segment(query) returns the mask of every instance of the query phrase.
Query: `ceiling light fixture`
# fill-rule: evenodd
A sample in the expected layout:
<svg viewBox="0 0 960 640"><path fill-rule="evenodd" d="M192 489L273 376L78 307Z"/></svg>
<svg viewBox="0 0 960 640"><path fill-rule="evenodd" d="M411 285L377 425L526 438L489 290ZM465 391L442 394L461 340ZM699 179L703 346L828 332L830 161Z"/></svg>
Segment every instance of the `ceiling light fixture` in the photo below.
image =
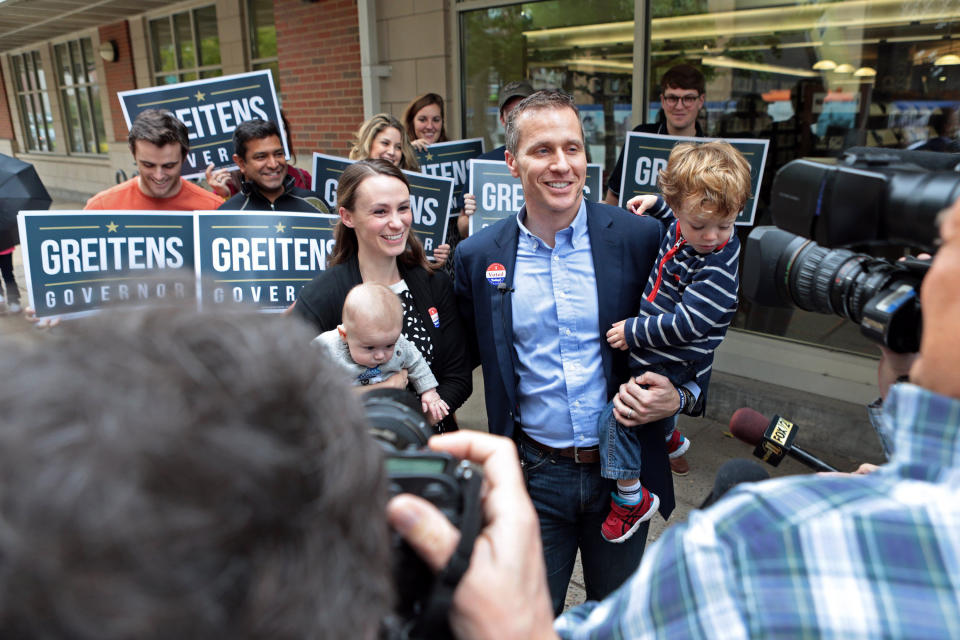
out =
<svg viewBox="0 0 960 640"><path fill-rule="evenodd" d="M701 64L715 67L739 69L779 74L800 77L818 77L818 74L812 71L776 65L749 62L732 59L724 56L710 57L706 56L701 59Z"/></svg>
<svg viewBox="0 0 960 640"><path fill-rule="evenodd" d="M939 57L935 59L934 64L940 66L947 66L960 65L960 56L953 54L947 54Z"/></svg>

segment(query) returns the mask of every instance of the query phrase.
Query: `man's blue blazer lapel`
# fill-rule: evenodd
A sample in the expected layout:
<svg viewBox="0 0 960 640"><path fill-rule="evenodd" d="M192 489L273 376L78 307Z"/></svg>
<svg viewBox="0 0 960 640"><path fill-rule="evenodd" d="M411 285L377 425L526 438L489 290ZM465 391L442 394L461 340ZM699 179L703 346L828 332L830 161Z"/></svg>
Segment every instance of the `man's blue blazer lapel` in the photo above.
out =
<svg viewBox="0 0 960 640"><path fill-rule="evenodd" d="M516 392L516 357L515 353L512 314L512 292L502 292L495 286L488 286L490 301L491 316L490 320L501 378L510 404L507 410L514 411L517 405ZM514 288L515 271L519 229L516 224L506 224L494 239L495 248L491 255L491 262L500 262L506 270L505 283L510 290Z"/></svg>
<svg viewBox="0 0 960 640"><path fill-rule="evenodd" d="M612 217L600 207L595 207L588 201L586 205L588 232L591 246L597 286L599 328L601 343L601 355L604 374L609 386L613 378L613 366L610 349L606 347L606 333L613 323L623 318L617 317L619 306L618 301L622 287L624 256L622 255L624 244L614 230Z"/></svg>

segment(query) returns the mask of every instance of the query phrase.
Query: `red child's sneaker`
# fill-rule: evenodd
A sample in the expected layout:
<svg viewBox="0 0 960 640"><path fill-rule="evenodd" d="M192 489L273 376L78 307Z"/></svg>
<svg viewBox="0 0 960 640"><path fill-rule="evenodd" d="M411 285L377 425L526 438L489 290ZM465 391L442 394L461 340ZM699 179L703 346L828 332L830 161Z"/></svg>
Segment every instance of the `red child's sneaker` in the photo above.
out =
<svg viewBox="0 0 960 640"><path fill-rule="evenodd" d="M616 493L612 493L611 510L602 525L601 532L605 540L614 543L622 543L631 537L642 523L650 519L658 509L660 501L657 495L649 492L646 488L642 486L642 498L638 504L622 504Z"/></svg>
<svg viewBox="0 0 960 640"><path fill-rule="evenodd" d="M674 429L670 436L666 441L669 458L670 468L674 475L680 476L684 476L688 474L690 469L689 463L684 456L690 445L690 440L686 438L680 433L678 429Z"/></svg>

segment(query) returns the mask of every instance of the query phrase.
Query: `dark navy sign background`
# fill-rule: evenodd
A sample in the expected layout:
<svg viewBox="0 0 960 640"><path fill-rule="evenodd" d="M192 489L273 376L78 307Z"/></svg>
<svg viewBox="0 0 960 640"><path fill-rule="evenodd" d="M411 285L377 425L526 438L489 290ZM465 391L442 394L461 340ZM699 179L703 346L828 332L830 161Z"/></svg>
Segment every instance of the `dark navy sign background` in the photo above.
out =
<svg viewBox="0 0 960 640"><path fill-rule="evenodd" d="M584 195L589 201L598 202L603 200L602 183L601 184L602 172L602 165L598 164L588 164L584 190Z"/></svg>
<svg viewBox="0 0 960 640"><path fill-rule="evenodd" d="M433 250L445 241L454 185L452 178L430 176L410 171L403 171L410 183L411 205L413 221L412 228L422 243L428 257L432 257ZM318 192L331 211L337 211L336 189L340 176L345 168L354 162L348 159L314 152L313 157L313 190Z"/></svg>
<svg viewBox="0 0 960 640"><path fill-rule="evenodd" d="M524 199L520 179L512 177L505 162L475 159L470 161L471 184L468 191L477 197L477 209L475 214L470 217L470 233L495 223L505 217L516 214L523 205ZM600 201L602 196L601 183L601 164L588 164L584 195L589 201Z"/></svg>
<svg viewBox="0 0 960 640"><path fill-rule="evenodd" d="M338 217L330 214L197 212L195 218L198 259L196 263L197 277L201 279L200 305L213 305L226 302L255 304L264 309L282 311L296 300L299 290L324 269L334 244L332 229Z"/></svg>
<svg viewBox="0 0 960 640"><path fill-rule="evenodd" d="M417 157L422 173L431 176L440 176L453 179L454 185L453 201L450 212L459 212L463 206L462 194L467 186L467 162L471 159L475 158L484 152L484 142L482 138L475 138L463 140L438 143L431 145L424 151L417 152Z"/></svg>
<svg viewBox="0 0 960 640"><path fill-rule="evenodd" d="M168 110L186 125L189 134L190 148L181 172L184 177L203 177L207 164L212 163L218 168L225 167L234 168L232 135L237 125L254 118L273 121L278 125L284 138L284 146L288 158L290 157L271 74L268 70L128 91L118 93L128 130L136 117L141 111L152 108Z"/></svg>
<svg viewBox="0 0 960 640"><path fill-rule="evenodd" d="M30 305L36 310L37 317L66 316L95 309L116 302L137 302L148 303L170 298L191 298L195 297L193 214L180 212L115 212L64 211L56 213L40 212L21 212L18 217ZM165 276L163 282L156 282L157 275Z"/></svg>
<svg viewBox="0 0 960 640"><path fill-rule="evenodd" d="M702 143L720 138L699 138L630 132L625 143L624 160L619 204L623 207L628 200L638 195L651 194L658 194L657 180L660 169L665 168L671 151L677 142L691 142ZM737 139L723 138L742 153L750 165L751 173L751 195L736 220L736 225L753 225L757 204L757 195L763 173L769 141L764 139Z"/></svg>

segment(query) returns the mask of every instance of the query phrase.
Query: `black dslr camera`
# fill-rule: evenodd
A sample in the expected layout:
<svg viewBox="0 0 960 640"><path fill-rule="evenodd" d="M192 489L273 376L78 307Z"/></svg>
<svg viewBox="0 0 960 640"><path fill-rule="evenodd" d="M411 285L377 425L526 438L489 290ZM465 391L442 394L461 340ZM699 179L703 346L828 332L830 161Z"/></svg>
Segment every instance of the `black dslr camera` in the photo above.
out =
<svg viewBox="0 0 960 640"><path fill-rule="evenodd" d="M800 159L787 164L777 174L773 184L771 206L775 227L756 227L747 238L742 278L744 297L762 305L787 307L794 306L810 311L839 315L859 324L863 335L897 352L915 352L919 348L921 325L919 290L929 262L913 259L894 263L839 247L854 245L878 245L900 243L931 252L937 233L936 216L960 196L960 156L953 154L881 149L851 148L842 162L833 166Z"/></svg>
<svg viewBox="0 0 960 640"><path fill-rule="evenodd" d="M464 571L481 525L480 496L482 477L481 470L468 461L462 461L448 454L426 450L427 440L433 432L424 419L417 399L405 390L383 389L365 393L363 402L371 434L383 448L390 496L402 493L415 494L431 502L461 531L461 541L448 568L459 563ZM397 600L393 613L383 622L381 638L453 638L447 620L450 599L460 577L444 570L437 576L395 531L391 536L394 580Z"/></svg>

